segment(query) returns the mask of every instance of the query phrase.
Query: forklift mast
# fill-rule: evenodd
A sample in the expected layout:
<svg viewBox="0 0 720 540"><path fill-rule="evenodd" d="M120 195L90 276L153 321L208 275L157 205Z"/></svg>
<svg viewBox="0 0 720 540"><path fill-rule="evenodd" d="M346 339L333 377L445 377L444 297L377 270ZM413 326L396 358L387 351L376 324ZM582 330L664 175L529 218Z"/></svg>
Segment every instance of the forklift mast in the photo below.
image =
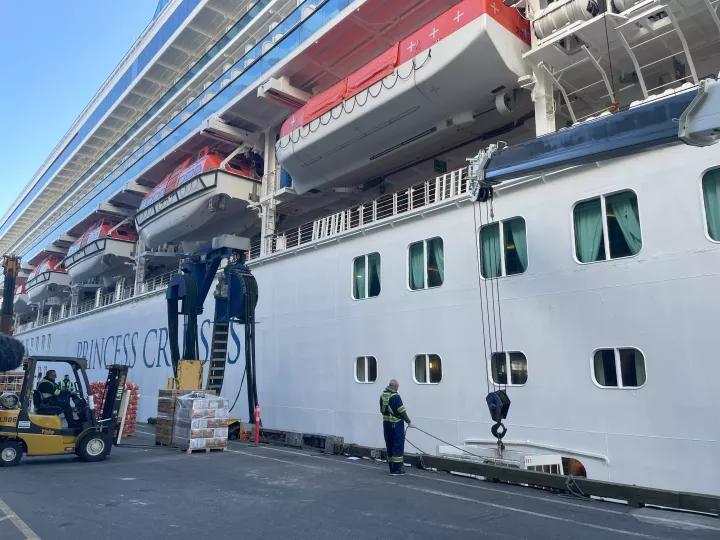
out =
<svg viewBox="0 0 720 540"><path fill-rule="evenodd" d="M20 267L20 258L12 255L6 255L3 259L3 273L4 277L2 306L0 312L0 333L7 335L11 335L13 331L13 319L14 297L17 277Z"/></svg>
<svg viewBox="0 0 720 540"><path fill-rule="evenodd" d="M129 368L122 365L110 365L108 368L108 375L106 383L102 414L99 421L103 427L107 427L108 431L113 432L117 425L117 420L121 405L122 399L125 389L125 385Z"/></svg>

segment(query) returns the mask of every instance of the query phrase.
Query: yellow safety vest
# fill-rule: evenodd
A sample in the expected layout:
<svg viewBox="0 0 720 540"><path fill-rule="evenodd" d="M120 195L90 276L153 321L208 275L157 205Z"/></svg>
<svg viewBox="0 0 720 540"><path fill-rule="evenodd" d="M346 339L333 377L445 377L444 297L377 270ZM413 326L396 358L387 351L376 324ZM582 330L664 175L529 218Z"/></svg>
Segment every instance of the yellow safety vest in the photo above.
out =
<svg viewBox="0 0 720 540"><path fill-rule="evenodd" d="M398 416L394 413L390 404L390 399L394 396L399 395L395 392L385 391L381 397L381 411L383 415L383 420L388 422L395 423L402 421L401 414L407 410L404 405L400 406L396 412Z"/></svg>

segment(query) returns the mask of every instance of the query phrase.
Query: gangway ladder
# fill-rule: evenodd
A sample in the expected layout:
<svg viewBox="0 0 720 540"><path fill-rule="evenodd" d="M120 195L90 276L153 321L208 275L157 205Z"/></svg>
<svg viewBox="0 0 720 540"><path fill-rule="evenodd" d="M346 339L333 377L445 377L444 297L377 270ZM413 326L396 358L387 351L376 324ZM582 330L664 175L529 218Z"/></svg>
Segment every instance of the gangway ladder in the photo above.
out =
<svg viewBox="0 0 720 540"><path fill-rule="evenodd" d="M210 391L215 391L216 395L220 395L224 380L227 356L229 335L229 323L226 321L218 321L216 313L216 319L213 324L213 329L210 354L209 368L206 387Z"/></svg>

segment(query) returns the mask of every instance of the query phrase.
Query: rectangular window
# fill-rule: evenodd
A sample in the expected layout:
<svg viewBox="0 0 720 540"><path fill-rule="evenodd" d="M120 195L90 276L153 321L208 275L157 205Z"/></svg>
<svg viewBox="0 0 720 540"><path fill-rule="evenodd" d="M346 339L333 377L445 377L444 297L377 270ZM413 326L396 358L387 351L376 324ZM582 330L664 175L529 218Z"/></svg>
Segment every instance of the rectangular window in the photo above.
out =
<svg viewBox="0 0 720 540"><path fill-rule="evenodd" d="M605 195L578 203L574 207L573 216L576 259L581 263L586 263L633 256L640 251L642 244L637 197L633 191L628 190L610 195Z"/></svg>
<svg viewBox="0 0 720 540"><path fill-rule="evenodd" d="M601 349L595 352L593 359L593 374L595 382L600 386L605 387L628 388L638 388L643 386L646 381L645 360L643 355L639 350L632 348L619 348L615 349Z"/></svg>
<svg viewBox="0 0 720 540"><path fill-rule="evenodd" d="M525 219L518 217L482 226L479 233L481 265L481 274L485 279L524 273L527 268L528 261Z"/></svg>
<svg viewBox="0 0 720 540"><path fill-rule="evenodd" d="M708 236L714 241L720 242L720 168L708 171L702 178L702 185L707 231Z"/></svg>
<svg viewBox="0 0 720 540"><path fill-rule="evenodd" d="M528 377L527 364L527 360L524 354L520 352L497 352L492 354L491 359L492 382L496 385L523 386L527 381ZM508 372L510 375L510 380L508 383Z"/></svg>
<svg viewBox="0 0 720 540"><path fill-rule="evenodd" d="M374 383L377 378L377 359L373 356L365 356L356 358L355 369L355 375L357 383Z"/></svg>
<svg viewBox="0 0 720 540"><path fill-rule="evenodd" d="M442 378L442 362L440 357L435 354L423 354L415 356L414 362L414 378L416 383L421 384L438 384Z"/></svg>
<svg viewBox="0 0 720 540"><path fill-rule="evenodd" d="M444 281L444 247L442 238L437 237L410 244L408 251L408 285L411 290L419 290L437 287L441 286Z"/></svg>
<svg viewBox="0 0 720 540"><path fill-rule="evenodd" d="M353 299L361 299L370 298L379 296L381 288L380 280L381 278L381 259L379 253L372 253L355 258L353 262Z"/></svg>

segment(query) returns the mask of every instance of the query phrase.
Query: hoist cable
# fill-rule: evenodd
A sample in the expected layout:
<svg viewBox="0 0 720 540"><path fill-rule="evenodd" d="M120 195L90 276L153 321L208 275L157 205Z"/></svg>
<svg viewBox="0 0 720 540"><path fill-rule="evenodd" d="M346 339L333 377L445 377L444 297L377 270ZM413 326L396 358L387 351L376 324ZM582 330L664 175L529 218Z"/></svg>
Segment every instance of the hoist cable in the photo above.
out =
<svg viewBox="0 0 720 540"><path fill-rule="evenodd" d="M500 351L502 351L506 359L507 372L506 375L506 381L504 386L504 390L507 390L507 386L510 380L511 375L511 371L509 363L509 356L504 347L504 342L502 321L501 302L499 288L499 277L502 272L500 268L500 272L496 274L495 281L495 290L493 308L495 307L495 293L497 297L497 312L496 331L499 324L500 346ZM504 238L500 239L501 229L501 225L498 221L498 237L499 249L505 249L504 242ZM489 202L490 214L494 220L494 210L493 201L491 198ZM496 345L497 343L497 335L496 337ZM507 260L506 262L506 269L507 267Z"/></svg>
<svg viewBox="0 0 720 540"><path fill-rule="evenodd" d="M474 227L473 232L476 249L476 255L478 287L483 338L483 343L485 358L486 386L488 394L490 393L490 386L489 359L485 331L485 315L483 311L481 267L480 252L480 233L482 226L478 227L478 222L476 208L480 206L479 203L473 203L473 209Z"/></svg>
<svg viewBox="0 0 720 540"><path fill-rule="evenodd" d="M490 282L490 290L492 302L493 324L493 332L495 339L495 349L491 352L501 352L499 348L497 315L495 296L495 290L494 283L497 279L498 275L502 273L502 257L498 258L500 246L499 244L500 228L500 224L494 221L494 217L490 213L488 201L486 201L485 204L488 221L488 225L497 225L497 230L498 234L492 240L493 244L492 257L491 261L493 265L494 270L489 278Z"/></svg>

